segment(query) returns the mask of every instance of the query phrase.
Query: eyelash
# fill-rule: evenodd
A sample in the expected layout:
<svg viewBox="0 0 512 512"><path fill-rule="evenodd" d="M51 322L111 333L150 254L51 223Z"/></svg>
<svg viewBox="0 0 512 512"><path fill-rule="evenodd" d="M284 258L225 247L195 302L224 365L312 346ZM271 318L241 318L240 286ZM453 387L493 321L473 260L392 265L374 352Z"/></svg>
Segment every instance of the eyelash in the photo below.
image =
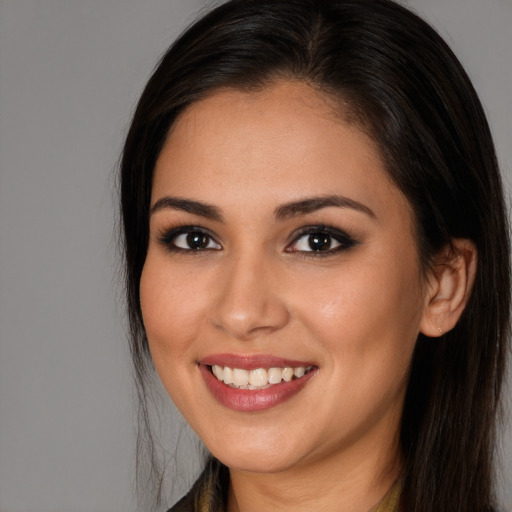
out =
<svg viewBox="0 0 512 512"><path fill-rule="evenodd" d="M172 252L185 253L196 253L215 250L221 250L221 246L215 239L208 230L197 226L180 226L166 231L158 238L159 242ZM216 244L219 248L200 247L194 248L191 247L187 249L177 246L176 241L179 236L184 235L188 236L198 234L209 238L208 245L212 242Z"/></svg>
<svg viewBox="0 0 512 512"><path fill-rule="evenodd" d="M326 257L342 251L347 250L355 246L358 242L345 232L338 229L323 225L316 225L304 228L294 234L292 242L286 246L285 252L290 253L296 252L305 256L322 257ZM158 241L170 251L177 253L191 253L195 254L207 251L220 251L222 248L218 241L212 236L211 232L203 228L196 226L180 226L166 231L159 237ZM304 237L311 237L314 235L319 235L323 237L325 242L331 245L335 242L339 245L335 247L324 250L315 250L311 247L312 239L306 242L312 250L293 250ZM194 235L199 235L205 237L207 245L204 247L190 247L190 241L186 239L184 242L189 244L189 248L180 247L176 245L177 238L183 235L187 237ZM213 247L207 247L213 244L216 245ZM320 238L318 243L323 243Z"/></svg>
<svg viewBox="0 0 512 512"><path fill-rule="evenodd" d="M345 232L339 229L323 225L317 225L304 228L294 235L293 241L288 245L284 252L297 252L307 257L311 256L316 257L327 257L342 251L347 250L355 246L358 242ZM314 235L320 235L329 240L329 241L332 246L333 240L339 244L338 246L321 251L322 250L310 250L311 251L300 250L294 251L292 246L297 246L301 239L307 237L311 237ZM311 239L307 242L311 249Z"/></svg>

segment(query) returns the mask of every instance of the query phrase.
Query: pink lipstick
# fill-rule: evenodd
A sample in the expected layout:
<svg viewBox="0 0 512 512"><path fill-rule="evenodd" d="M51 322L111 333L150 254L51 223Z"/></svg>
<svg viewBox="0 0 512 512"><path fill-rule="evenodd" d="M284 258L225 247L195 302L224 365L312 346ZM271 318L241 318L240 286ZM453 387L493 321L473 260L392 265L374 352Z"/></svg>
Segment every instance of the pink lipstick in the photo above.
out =
<svg viewBox="0 0 512 512"><path fill-rule="evenodd" d="M319 368L310 362L285 359L267 355L245 356L230 354L215 354L204 358L199 362L198 366L202 376L210 392L223 405L234 410L244 412L254 412L266 410L281 404L299 393L317 372Z"/></svg>

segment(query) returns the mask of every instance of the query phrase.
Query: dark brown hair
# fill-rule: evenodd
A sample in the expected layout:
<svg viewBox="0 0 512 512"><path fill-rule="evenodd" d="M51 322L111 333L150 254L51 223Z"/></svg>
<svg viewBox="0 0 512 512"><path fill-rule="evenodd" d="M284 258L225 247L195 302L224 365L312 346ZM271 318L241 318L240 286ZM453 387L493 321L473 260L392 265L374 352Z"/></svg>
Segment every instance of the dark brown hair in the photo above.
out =
<svg viewBox="0 0 512 512"><path fill-rule="evenodd" d="M405 8L389 0L232 0L214 9L185 32L164 55L141 96L126 141L121 164L121 197L126 263L126 280L132 351L141 400L143 422L147 423L145 378L151 366L139 301L139 283L148 245L150 195L154 165L173 121L189 104L222 87L248 90L264 87L281 78L302 80L338 102L378 145L389 175L411 204L415 216L419 253L424 269L428 269L433 256L455 238L472 239L478 251L478 266L471 298L456 328L435 341L420 335L414 355L402 423L401 440L404 459L404 494L407 512L482 512L492 510L492 475L495 428L507 350L510 303L509 234L498 166L488 124L476 93L461 64L438 34L426 23Z"/></svg>

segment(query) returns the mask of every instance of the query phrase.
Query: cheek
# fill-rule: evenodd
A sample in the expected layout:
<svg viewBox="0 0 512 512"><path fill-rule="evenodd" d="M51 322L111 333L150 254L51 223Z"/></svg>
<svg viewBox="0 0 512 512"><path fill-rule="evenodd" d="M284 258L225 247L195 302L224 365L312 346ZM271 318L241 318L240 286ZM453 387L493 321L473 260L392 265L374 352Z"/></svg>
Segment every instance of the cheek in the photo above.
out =
<svg viewBox="0 0 512 512"><path fill-rule="evenodd" d="M356 265L347 265L323 281L323 285L311 288L302 302L301 308L303 320L322 342L330 355L332 365L342 366L346 369L342 375L353 375L352 368L366 369L370 372L381 373L391 366L407 369L419 330L419 325L422 313L422 303L421 284L414 255L409 260L395 259L392 253L386 258L382 257Z"/></svg>
<svg viewBox="0 0 512 512"><path fill-rule="evenodd" d="M165 261L159 261L164 258L148 254L140 280L140 297L142 313L149 344L153 359L157 368L160 359L179 358L188 349L190 341L200 327L199 319L204 308L203 299L204 295L197 288L192 276L188 278L181 273L167 271Z"/></svg>
<svg viewBox="0 0 512 512"><path fill-rule="evenodd" d="M148 253L140 282L140 297L142 313L150 351L154 366L167 392L177 407L185 414L196 399L192 393L192 387L188 384L196 375L196 356L193 342L201 328L204 306L200 301L204 294L198 289L193 277L171 270L164 257Z"/></svg>

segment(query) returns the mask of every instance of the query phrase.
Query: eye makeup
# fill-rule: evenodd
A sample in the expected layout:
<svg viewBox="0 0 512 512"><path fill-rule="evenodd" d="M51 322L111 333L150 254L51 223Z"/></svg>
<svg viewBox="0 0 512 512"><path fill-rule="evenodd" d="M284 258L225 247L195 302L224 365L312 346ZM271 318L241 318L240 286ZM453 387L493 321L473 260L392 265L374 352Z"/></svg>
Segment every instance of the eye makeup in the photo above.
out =
<svg viewBox="0 0 512 512"><path fill-rule="evenodd" d="M286 245L284 252L289 254L296 253L316 257L324 257L348 250L358 244L356 240L343 230L322 224L302 227L294 231L290 237L292 241ZM217 238L211 231L203 227L195 225L184 225L162 230L157 239L159 243L171 252L196 253L204 251L221 251L222 247Z"/></svg>
<svg viewBox="0 0 512 512"><path fill-rule="evenodd" d="M332 255L336 253L350 249L359 243L343 230L322 224L320 225L313 225L301 228L293 233L293 241L287 245L285 252L290 253L298 252L308 256L320 257L324 257Z"/></svg>
<svg viewBox="0 0 512 512"><path fill-rule="evenodd" d="M161 234L158 237L158 242L171 252L180 253L195 253L214 250L217 251L222 249L222 247L210 231L200 226L188 225L179 226L169 229L162 230Z"/></svg>

